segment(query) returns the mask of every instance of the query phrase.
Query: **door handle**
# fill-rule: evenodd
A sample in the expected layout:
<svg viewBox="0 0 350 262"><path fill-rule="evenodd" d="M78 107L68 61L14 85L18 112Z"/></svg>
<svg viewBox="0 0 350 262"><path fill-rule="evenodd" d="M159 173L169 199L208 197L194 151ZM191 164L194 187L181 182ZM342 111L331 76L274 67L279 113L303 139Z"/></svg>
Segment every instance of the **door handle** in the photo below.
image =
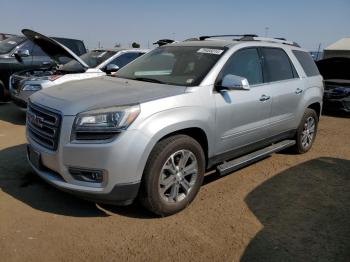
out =
<svg viewBox="0 0 350 262"><path fill-rule="evenodd" d="M297 88L295 92L295 94L299 95L300 94L304 91L303 90L299 88Z"/></svg>
<svg viewBox="0 0 350 262"><path fill-rule="evenodd" d="M41 63L43 64L41 65L46 66L51 65L51 62L45 61Z"/></svg>
<svg viewBox="0 0 350 262"><path fill-rule="evenodd" d="M260 99L258 100L262 101L266 101L270 99L270 96L268 96L264 94L260 97Z"/></svg>

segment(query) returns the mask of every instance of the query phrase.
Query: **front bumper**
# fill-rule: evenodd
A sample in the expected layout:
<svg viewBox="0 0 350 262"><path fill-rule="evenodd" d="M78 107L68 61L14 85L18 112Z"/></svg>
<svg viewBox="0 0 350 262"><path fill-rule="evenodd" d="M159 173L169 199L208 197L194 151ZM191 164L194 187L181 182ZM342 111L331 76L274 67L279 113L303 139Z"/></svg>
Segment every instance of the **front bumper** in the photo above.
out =
<svg viewBox="0 0 350 262"><path fill-rule="evenodd" d="M24 91L20 89L16 89L11 85L12 80L10 78L10 86L9 90L11 99L14 103L20 107L25 108L27 107L27 104L30 96L36 92L38 91Z"/></svg>
<svg viewBox="0 0 350 262"><path fill-rule="evenodd" d="M22 108L27 108L27 105L29 97L35 92L33 91L24 91L26 92L21 92L17 94L16 94L13 92L10 93L11 101L12 99L13 103Z"/></svg>
<svg viewBox="0 0 350 262"><path fill-rule="evenodd" d="M127 205L132 203L137 196L140 186L140 182L133 183L127 184L121 184L115 185L109 193L102 193L98 190L89 189L82 187L73 186L68 183L64 181L60 175L49 169L44 167L44 165L42 169L39 169L33 165L28 156L28 149L27 152L27 158L28 162L33 170L45 181L57 188L63 191L84 199L95 202L100 203L119 205Z"/></svg>
<svg viewBox="0 0 350 262"><path fill-rule="evenodd" d="M148 155L146 148L150 139L138 130L130 130L120 133L112 142L106 143L92 143L70 142L72 128L74 120L74 116L63 117L59 144L56 151L48 150L37 143L27 134L27 139L31 147L36 151L40 153L40 159L42 168L38 168L29 161L30 165L38 175L49 183L60 189L74 194L81 197L99 202L121 204L129 204L137 195L144 167L146 163ZM70 172L70 168L93 169L104 170L105 174L103 182L99 184L76 180Z"/></svg>

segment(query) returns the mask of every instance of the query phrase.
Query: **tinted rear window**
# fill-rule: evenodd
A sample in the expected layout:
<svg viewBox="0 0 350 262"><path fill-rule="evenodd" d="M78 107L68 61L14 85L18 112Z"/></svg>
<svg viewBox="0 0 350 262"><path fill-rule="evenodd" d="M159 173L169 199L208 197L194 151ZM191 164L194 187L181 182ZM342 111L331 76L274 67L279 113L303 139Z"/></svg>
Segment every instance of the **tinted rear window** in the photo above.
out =
<svg viewBox="0 0 350 262"><path fill-rule="evenodd" d="M307 76L315 76L320 74L316 65L310 54L306 52L298 50L292 50L293 54L294 54L301 65L304 71Z"/></svg>
<svg viewBox="0 0 350 262"><path fill-rule="evenodd" d="M292 79L296 77L294 68L288 56L282 49L276 48L262 48L263 56L264 82L271 82Z"/></svg>

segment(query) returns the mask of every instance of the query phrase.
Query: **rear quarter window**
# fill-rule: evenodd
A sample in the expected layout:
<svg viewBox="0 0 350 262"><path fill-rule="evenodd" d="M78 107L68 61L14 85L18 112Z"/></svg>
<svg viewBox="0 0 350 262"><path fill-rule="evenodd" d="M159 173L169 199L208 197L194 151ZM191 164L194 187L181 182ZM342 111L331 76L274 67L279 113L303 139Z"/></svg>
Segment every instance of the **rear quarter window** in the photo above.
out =
<svg viewBox="0 0 350 262"><path fill-rule="evenodd" d="M320 75L320 74L316 65L310 54L306 52L298 50L292 50L293 53L301 65L306 75L310 77L313 76Z"/></svg>

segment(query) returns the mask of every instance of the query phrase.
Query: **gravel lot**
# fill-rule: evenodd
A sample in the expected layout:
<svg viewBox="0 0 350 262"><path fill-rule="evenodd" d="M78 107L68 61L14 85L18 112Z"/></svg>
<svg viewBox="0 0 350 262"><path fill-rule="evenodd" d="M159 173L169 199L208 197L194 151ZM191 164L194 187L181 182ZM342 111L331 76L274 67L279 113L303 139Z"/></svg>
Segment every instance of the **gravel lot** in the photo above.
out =
<svg viewBox="0 0 350 262"><path fill-rule="evenodd" d="M127 260L160 261L178 260L189 261L331 261L350 261L350 118L323 116L320 122L318 135L312 150L305 155L296 155L286 152L278 154L238 171L229 176L219 178L215 173L207 174L204 184L195 201L183 212L167 218L156 218L136 204L128 207L116 207L91 203L59 191L46 184L34 175L26 162L25 153L25 114L11 104L0 104L0 261L123 261Z"/></svg>

